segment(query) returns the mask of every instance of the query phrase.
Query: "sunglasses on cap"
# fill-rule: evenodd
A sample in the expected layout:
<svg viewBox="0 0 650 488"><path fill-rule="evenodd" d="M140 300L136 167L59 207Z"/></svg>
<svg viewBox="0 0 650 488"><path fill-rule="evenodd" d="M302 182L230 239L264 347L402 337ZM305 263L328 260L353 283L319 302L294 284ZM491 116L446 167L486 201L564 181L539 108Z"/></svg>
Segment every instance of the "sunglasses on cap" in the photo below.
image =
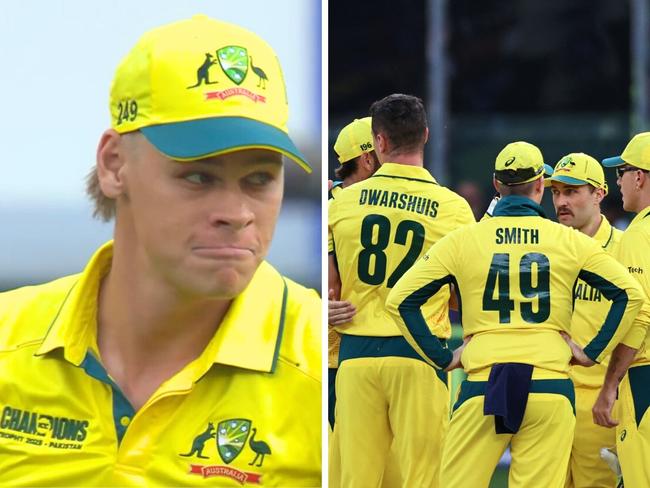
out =
<svg viewBox="0 0 650 488"><path fill-rule="evenodd" d="M622 178L623 174L630 171L643 171L644 173L648 173L648 170L647 170L632 166L622 166L616 168L616 173L618 178Z"/></svg>

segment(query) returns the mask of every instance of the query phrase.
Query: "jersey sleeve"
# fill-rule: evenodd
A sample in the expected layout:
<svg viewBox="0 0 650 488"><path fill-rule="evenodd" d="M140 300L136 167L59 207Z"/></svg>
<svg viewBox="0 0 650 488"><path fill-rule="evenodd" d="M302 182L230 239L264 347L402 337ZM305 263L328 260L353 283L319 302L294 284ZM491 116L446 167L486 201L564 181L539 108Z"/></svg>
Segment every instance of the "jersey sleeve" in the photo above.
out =
<svg viewBox="0 0 650 488"><path fill-rule="evenodd" d="M454 232L436 243L399 279L388 295L386 305L388 312L395 317L395 321L407 341L424 360L432 366L439 369L443 369L448 366L452 359L452 352L435 336L431 332L422 314L421 307L446 284L454 283L454 277L450 270L452 263L454 241L450 239Z"/></svg>
<svg viewBox="0 0 650 488"><path fill-rule="evenodd" d="M601 362L626 335L629 331L636 316L643 304L644 300L643 293L640 287L623 266L614 257L599 248L589 254L583 265L578 277L600 291L604 297L611 301L610 308L603 323L599 327L595 336L589 341L584 350L588 357L597 362Z"/></svg>
<svg viewBox="0 0 650 488"><path fill-rule="evenodd" d="M334 242L331 224L331 218L335 205L333 205L333 198L328 201L328 254L334 254L335 251L334 246Z"/></svg>
<svg viewBox="0 0 650 488"><path fill-rule="evenodd" d="M631 272L631 276L639 282L644 290L645 300L629 331L623 339L623 344L635 349L639 349L648 335L650 323L650 290L641 279L642 275L633 271L643 269L650 269L650 257L648 257L647 246L638 244L636 232L625 232L622 237L619 246L617 254L619 262Z"/></svg>
<svg viewBox="0 0 650 488"><path fill-rule="evenodd" d="M476 221L472 210L468 202L463 198L461 198L461 202L459 210L456 214L458 227L461 227L470 224L476 223Z"/></svg>

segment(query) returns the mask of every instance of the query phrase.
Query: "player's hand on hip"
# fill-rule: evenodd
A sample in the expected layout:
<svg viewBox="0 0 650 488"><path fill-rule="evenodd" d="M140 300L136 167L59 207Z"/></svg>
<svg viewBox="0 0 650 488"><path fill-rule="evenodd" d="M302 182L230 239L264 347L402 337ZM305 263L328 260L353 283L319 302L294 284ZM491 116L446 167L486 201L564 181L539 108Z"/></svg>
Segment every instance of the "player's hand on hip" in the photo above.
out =
<svg viewBox="0 0 650 488"><path fill-rule="evenodd" d="M571 350L572 357L569 364L587 367L593 366L596 363L584 353L584 351L581 347L571 340L571 337L566 333L560 330L560 334L564 339L568 345Z"/></svg>
<svg viewBox="0 0 650 488"><path fill-rule="evenodd" d="M612 412L616 398L616 388L611 388L603 387L600 391L597 399L592 409L593 420L595 424L608 428L616 427L619 423L612 416Z"/></svg>
<svg viewBox="0 0 650 488"><path fill-rule="evenodd" d="M452 361L449 364L444 371L449 372L455 369L459 368L463 368L463 365L461 361L461 357L464 350L467 344L471 339L472 335L468 335L470 336L465 337L462 345L453 351Z"/></svg>
<svg viewBox="0 0 650 488"><path fill-rule="evenodd" d="M343 300L335 300L335 294L334 290L329 290L328 309L328 323L331 325L338 325L346 323L350 321L356 313L356 308L349 301Z"/></svg>

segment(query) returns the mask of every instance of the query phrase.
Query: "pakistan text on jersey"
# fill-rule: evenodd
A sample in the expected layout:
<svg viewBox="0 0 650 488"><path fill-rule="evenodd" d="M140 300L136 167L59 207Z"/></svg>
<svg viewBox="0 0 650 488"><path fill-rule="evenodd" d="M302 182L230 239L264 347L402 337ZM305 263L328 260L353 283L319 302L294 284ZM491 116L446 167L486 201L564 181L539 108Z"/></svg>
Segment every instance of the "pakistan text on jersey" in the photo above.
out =
<svg viewBox="0 0 650 488"><path fill-rule="evenodd" d="M502 228L500 227L496 229L495 240L496 244L539 244L539 230L537 229L513 227L509 228Z"/></svg>
<svg viewBox="0 0 650 488"><path fill-rule="evenodd" d="M0 429L59 440L67 440L80 442L86 439L89 421L85 420L79 420L62 417L57 417L35 412L25 411L15 408L9 406L5 406L0 415Z"/></svg>
<svg viewBox="0 0 650 488"><path fill-rule="evenodd" d="M391 191L375 189L363 189L360 194L359 205L383 206L384 207L400 209L435 218L436 217L439 204L438 202L427 198Z"/></svg>

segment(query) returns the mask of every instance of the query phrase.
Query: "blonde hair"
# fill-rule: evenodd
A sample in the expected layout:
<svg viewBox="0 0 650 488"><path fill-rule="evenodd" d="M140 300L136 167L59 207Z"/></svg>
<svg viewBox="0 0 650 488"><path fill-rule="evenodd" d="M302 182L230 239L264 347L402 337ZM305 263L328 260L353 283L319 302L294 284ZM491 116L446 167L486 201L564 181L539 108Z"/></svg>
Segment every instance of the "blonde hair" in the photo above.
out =
<svg viewBox="0 0 650 488"><path fill-rule="evenodd" d="M93 217L105 222L108 222L114 218L116 213L116 204L115 200L106 196L103 192L100 186L98 175L96 167L93 167L86 177L86 192L90 199L94 203Z"/></svg>
<svg viewBox="0 0 650 488"><path fill-rule="evenodd" d="M93 217L103 221L108 222L116 217L116 200L108 197L102 191L96 166L94 166L87 175L85 180L86 184L86 193L94 204ZM129 155L130 158L137 158L139 154L139 149L144 137L139 130L125 133L119 135L119 144L122 150L123 154Z"/></svg>

